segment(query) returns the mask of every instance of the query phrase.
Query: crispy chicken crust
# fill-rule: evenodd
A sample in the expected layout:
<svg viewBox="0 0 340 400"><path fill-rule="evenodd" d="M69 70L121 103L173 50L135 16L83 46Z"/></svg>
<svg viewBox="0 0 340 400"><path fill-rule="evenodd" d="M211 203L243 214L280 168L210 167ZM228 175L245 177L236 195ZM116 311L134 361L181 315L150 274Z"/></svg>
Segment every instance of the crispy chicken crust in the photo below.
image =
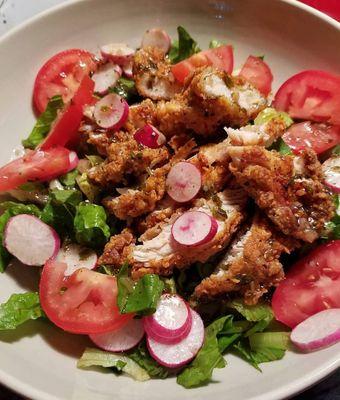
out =
<svg viewBox="0 0 340 400"><path fill-rule="evenodd" d="M98 265L110 265L120 268L127 259L129 255L131 247L135 242L135 237L129 229L124 229L120 234L112 236L109 242L105 245L104 252L98 260Z"/></svg>
<svg viewBox="0 0 340 400"><path fill-rule="evenodd" d="M331 219L334 213L334 205L331 197L321 181L321 167L314 152L310 150L303 153L300 158L288 155L284 157L273 151L268 151L258 146L246 146L244 147L229 147L229 153L232 158L230 169L238 181L259 206L268 216L282 233L307 242L312 242L317 239L323 228L325 223ZM299 160L299 171L294 167Z"/></svg>
<svg viewBox="0 0 340 400"><path fill-rule="evenodd" d="M280 281L284 279L284 273L283 268L279 260L280 255L284 252L288 253L294 249L297 245L297 241L290 240L277 233L268 219L262 215L256 214L251 224L241 229L212 275L202 281L195 289L194 298L201 299L208 299L226 296L232 292L238 292L243 296L246 304L256 304L261 296L266 293L272 287L277 285Z"/></svg>

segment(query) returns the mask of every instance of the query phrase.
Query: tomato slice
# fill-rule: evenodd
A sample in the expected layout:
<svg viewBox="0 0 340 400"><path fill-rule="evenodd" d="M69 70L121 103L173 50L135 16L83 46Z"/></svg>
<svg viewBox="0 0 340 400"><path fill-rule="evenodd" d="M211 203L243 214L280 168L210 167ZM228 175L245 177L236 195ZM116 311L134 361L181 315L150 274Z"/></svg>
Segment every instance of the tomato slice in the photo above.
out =
<svg viewBox="0 0 340 400"><path fill-rule="evenodd" d="M75 146L79 140L79 134L78 130L83 116L84 105L89 104L93 101L94 81L88 76L84 76L80 84L71 101L65 107L63 111L59 114L48 135L39 147L44 150L56 146Z"/></svg>
<svg viewBox="0 0 340 400"><path fill-rule="evenodd" d="M33 101L36 108L39 113L44 111L50 98L56 95L62 95L64 102L68 102L73 96L83 78L96 70L97 64L92 53L79 49L71 49L58 53L51 58L42 66L37 75L34 86Z"/></svg>
<svg viewBox="0 0 340 400"><path fill-rule="evenodd" d="M339 0L300 0L300 1L317 9L327 14L337 20L340 21L340 5Z"/></svg>
<svg viewBox="0 0 340 400"><path fill-rule="evenodd" d="M228 45L224 45L216 48L206 50L193 55L187 59L180 62L176 64L171 67L172 72L175 77L180 83L184 83L187 76L198 67L211 65L218 69L222 70L230 74L233 69L233 50L232 46Z"/></svg>
<svg viewBox="0 0 340 400"><path fill-rule="evenodd" d="M340 265L339 261L340 257L340 240L336 240L319 246L304 258L298 261L289 271L286 276L286 279L279 284L274 293L272 301L272 306L276 319L292 328L310 316L328 308L340 308Z"/></svg>
<svg viewBox="0 0 340 400"><path fill-rule="evenodd" d="M264 62L261 58L253 56L249 56L242 68L239 75L244 78L259 90L263 95L267 96L271 91L273 76L270 68L267 63Z"/></svg>
<svg viewBox="0 0 340 400"><path fill-rule="evenodd" d="M10 190L30 181L45 181L53 179L69 171L70 165L70 156L71 152L67 149L62 147L57 147L44 151L38 150L34 151L28 150L24 156L14 160L1 168L0 169L0 192Z"/></svg>
<svg viewBox="0 0 340 400"><path fill-rule="evenodd" d="M308 120L316 122L325 122L336 125L340 125L340 78L327 72L315 70L307 70L293 76L289 79L281 86L276 94L274 101L275 108L279 110L288 112L291 117L303 120Z"/></svg>
<svg viewBox="0 0 340 400"><path fill-rule="evenodd" d="M283 138L284 141L293 151L296 154L308 148L312 148L318 155L340 143L340 126L332 126L324 124L305 122L294 124L284 133Z"/></svg>
<svg viewBox="0 0 340 400"><path fill-rule="evenodd" d="M69 277L65 277L66 264L50 260L45 265L41 277L39 290L41 305L48 318L57 326L69 332L80 334L90 334L106 332L121 328L133 317L133 314L120 315L117 305L117 283L115 277L99 273L83 268L76 271Z"/></svg>

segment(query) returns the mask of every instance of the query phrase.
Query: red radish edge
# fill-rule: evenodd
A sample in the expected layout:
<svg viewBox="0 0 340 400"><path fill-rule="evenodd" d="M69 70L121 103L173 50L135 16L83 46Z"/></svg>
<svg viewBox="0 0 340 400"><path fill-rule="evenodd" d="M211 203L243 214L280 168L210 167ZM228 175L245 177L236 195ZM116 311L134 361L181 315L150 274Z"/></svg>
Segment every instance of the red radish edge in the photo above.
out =
<svg viewBox="0 0 340 400"><path fill-rule="evenodd" d="M126 78L132 79L133 77L133 62L131 61L130 60L127 64L122 66L122 71Z"/></svg>
<svg viewBox="0 0 340 400"><path fill-rule="evenodd" d="M191 200L197 195L201 188L202 184L202 176L200 171L195 165L191 163L186 161L182 161L174 165L171 169L168 175L166 180L166 184L167 192L171 198L177 202L183 203Z"/></svg>
<svg viewBox="0 0 340 400"><path fill-rule="evenodd" d="M144 335L144 330L143 323L141 319L132 319L120 329L105 333L88 335L95 345L104 350L112 352L120 352L129 350L136 346L142 339Z"/></svg>
<svg viewBox="0 0 340 400"><path fill-rule="evenodd" d="M322 165L322 169L324 174L325 179L325 183L330 189L336 193L340 193L340 156L334 156L325 161Z"/></svg>
<svg viewBox="0 0 340 400"><path fill-rule="evenodd" d="M215 218L212 217L204 212L200 211L188 211L178 217L172 226L172 237L178 244L188 246L197 246L202 245L209 242L213 239L217 232L218 228L218 224Z"/></svg>
<svg viewBox="0 0 340 400"><path fill-rule="evenodd" d="M147 30L144 34L142 40L142 48L145 48L150 46L159 48L166 54L170 50L171 44L171 40L167 32L162 29L158 28L152 28L154 29Z"/></svg>
<svg viewBox="0 0 340 400"><path fill-rule="evenodd" d="M160 147L165 144L166 140L165 136L158 130L153 126L150 124L146 124L144 127L137 130L134 135L135 140L139 143L147 147L155 149Z"/></svg>
<svg viewBox="0 0 340 400"><path fill-rule="evenodd" d="M126 101L115 93L110 93L101 99L95 104L94 113L94 118L98 126L107 129L113 130L117 130L124 125L128 117L129 111L129 107Z"/></svg>
<svg viewBox="0 0 340 400"><path fill-rule="evenodd" d="M68 170L68 172L74 169L78 166L79 160L78 156L77 156L76 152L72 151L71 151L69 155L69 160L70 164Z"/></svg>
<svg viewBox="0 0 340 400"><path fill-rule="evenodd" d="M60 240L58 235L53 228L43 222L38 218L29 214L20 214L10 218L6 225L4 233L4 245L9 252L23 263L32 266L43 266L48 259L55 258L60 248Z"/></svg>
<svg viewBox="0 0 340 400"><path fill-rule="evenodd" d="M110 87L114 87L117 81L122 74L122 69L118 65L114 65L114 64L110 62L103 65L98 68L96 72L92 75L92 79L95 83L94 92L98 93L101 95L106 95Z"/></svg>
<svg viewBox="0 0 340 400"><path fill-rule="evenodd" d="M144 318L144 327L149 337L160 343L172 344L177 343L187 337L192 325L192 317L189 306L185 302L183 299L176 295L165 294L161 296L156 312L152 315L148 316Z"/></svg>
<svg viewBox="0 0 340 400"><path fill-rule="evenodd" d="M188 336L178 343L174 344L165 344L157 342L148 336L147 339L147 346L151 356L160 364L169 368L178 368L190 362L196 355L202 346L204 339L204 325L200 316L195 311L191 310L192 318L192 326Z"/></svg>
<svg viewBox="0 0 340 400"><path fill-rule="evenodd" d="M100 47L100 51L105 60L106 59L110 60L114 63L116 63L121 66L125 65L131 60L133 56L135 51L127 46L126 44L120 43L112 43Z"/></svg>
<svg viewBox="0 0 340 400"><path fill-rule="evenodd" d="M317 313L308 318L296 326L291 333L291 340L297 347L306 352L317 350L326 347L330 346L340 341L340 308L334 309L327 309Z"/></svg>
<svg viewBox="0 0 340 400"><path fill-rule="evenodd" d="M70 243L62 246L58 253L56 257L56 261L64 263L67 265L67 269L65 272L65 276L73 275L71 274L79 269L84 268L91 270L96 268L97 260L97 254L91 249L89 249L74 243Z"/></svg>

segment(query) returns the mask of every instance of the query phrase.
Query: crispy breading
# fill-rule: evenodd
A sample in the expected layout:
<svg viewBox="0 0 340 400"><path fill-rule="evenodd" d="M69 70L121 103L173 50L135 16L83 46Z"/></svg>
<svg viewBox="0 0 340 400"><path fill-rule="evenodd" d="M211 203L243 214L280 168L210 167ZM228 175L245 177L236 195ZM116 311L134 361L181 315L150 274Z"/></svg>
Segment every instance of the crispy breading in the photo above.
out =
<svg viewBox="0 0 340 400"><path fill-rule="evenodd" d="M132 233L129 229L124 229L120 234L112 236L109 242L105 245L104 252L98 260L98 265L108 265L120 268L127 259L131 250L131 246L135 243L135 238Z"/></svg>
<svg viewBox="0 0 340 400"><path fill-rule="evenodd" d="M149 99L145 99L141 103L130 106L129 111L128 122L126 125L127 129L132 133L137 129L144 127L145 123L146 124L156 125L156 104Z"/></svg>
<svg viewBox="0 0 340 400"><path fill-rule="evenodd" d="M168 100L172 98L174 94L179 92L181 88L171 72L171 63L165 56L164 52L160 49L156 47L150 47L138 50L135 54L133 65L133 76L138 93L142 96L155 100Z"/></svg>
<svg viewBox="0 0 340 400"><path fill-rule="evenodd" d="M231 238L245 217L244 207L246 202L246 196L242 189L237 188L233 189L228 189L216 195L219 201L201 198L196 200L192 209L202 211L212 216L215 215L218 223L218 230L216 235L208 244L190 248L176 244L172 238L171 229L173 223L184 210L178 210L166 221L152 228L150 232L146 231L142 238L142 244L133 246L130 256L129 261L132 266L132 274L136 278L148 273L154 273L162 275L170 275L174 268L184 268L197 261L204 262L227 246ZM217 208L220 210L220 214L216 213Z"/></svg>
<svg viewBox="0 0 340 400"><path fill-rule="evenodd" d="M164 164L169 159L169 152L165 146L156 149L152 149L141 145L128 133L124 132L116 132L112 141L106 148L107 158L105 162L91 169L88 174L89 178L95 183L102 186L107 186L111 184L117 185L119 183L125 182L127 178L131 175L138 177L145 173L148 168L152 168L158 165Z"/></svg>
<svg viewBox="0 0 340 400"><path fill-rule="evenodd" d="M226 297L234 291L243 296L246 304L256 304L261 296L266 293L272 287L277 285L280 281L284 279L284 273L282 265L278 259L283 252L288 253L293 250L297 243L278 234L268 219L262 215L256 214L251 224L249 224L240 231L217 266L212 275L202 281L195 289L194 298L202 299L220 297Z"/></svg>
<svg viewBox="0 0 340 400"><path fill-rule="evenodd" d="M230 170L234 175L239 184L244 188L257 204L283 233L308 242L312 242L317 239L323 228L325 223L332 218L334 211L334 205L331 197L327 190L321 182L320 164L312 150L305 151L298 160L301 164L298 172L294 166L298 164L297 157L289 155L283 156L274 151L270 151L258 146L246 146L244 147L230 147L228 151L232 159Z"/></svg>

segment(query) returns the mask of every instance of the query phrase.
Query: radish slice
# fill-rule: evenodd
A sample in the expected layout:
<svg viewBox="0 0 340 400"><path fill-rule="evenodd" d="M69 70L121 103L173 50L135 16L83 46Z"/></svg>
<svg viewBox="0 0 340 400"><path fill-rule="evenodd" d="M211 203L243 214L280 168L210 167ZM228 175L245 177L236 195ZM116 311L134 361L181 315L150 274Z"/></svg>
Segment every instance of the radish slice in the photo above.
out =
<svg viewBox="0 0 340 400"><path fill-rule="evenodd" d="M78 156L77 156L76 152L72 151L71 151L69 155L69 160L70 164L68 170L69 171L73 170L74 169L78 166L79 160Z"/></svg>
<svg viewBox="0 0 340 400"><path fill-rule="evenodd" d="M147 339L147 346L152 357L160 364L170 368L176 368L184 365L191 361L196 355L202 346L204 338L204 326L201 317L195 311L191 310L192 318L192 327L187 337L177 344L166 344L160 343L148 336Z"/></svg>
<svg viewBox="0 0 340 400"><path fill-rule="evenodd" d="M20 214L9 219L5 228L4 237L4 245L9 252L23 263L32 266L39 266L44 265L47 260L56 256L60 248L60 240L58 234L49 226L33 215L25 214Z"/></svg>
<svg viewBox="0 0 340 400"><path fill-rule="evenodd" d="M112 61L112 62L122 66L127 64L132 58L135 52L132 48L128 47L126 44L118 43L111 43L113 44L108 44L101 47L100 50L103 57Z"/></svg>
<svg viewBox="0 0 340 400"><path fill-rule="evenodd" d="M183 299L176 295L165 294L161 296L156 312L152 315L144 318L144 327L149 337L161 343L173 344L179 342L185 338L190 331L192 324L192 317L189 306L185 302Z"/></svg>
<svg viewBox="0 0 340 400"><path fill-rule="evenodd" d="M145 48L150 46L159 48L167 54L171 46L171 40L168 34L163 30L159 28L152 28L154 29L147 30L144 34L142 40L142 48Z"/></svg>
<svg viewBox="0 0 340 400"><path fill-rule="evenodd" d="M79 245L71 243L63 246L60 250L57 255L56 260L67 264L67 268L65 272L65 276L73 275L72 273L81 268L85 268L91 270L96 267L97 259L97 254L92 250Z"/></svg>
<svg viewBox="0 0 340 400"><path fill-rule="evenodd" d="M302 322L294 328L291 334L291 340L300 349L307 352L327 347L340 341L340 308L327 309L313 315Z"/></svg>
<svg viewBox="0 0 340 400"><path fill-rule="evenodd" d="M121 75L122 71L120 67L111 63L108 63L98 68L96 72L92 75L92 79L95 83L94 92L98 93L101 95L107 94L109 87L114 87Z"/></svg>
<svg viewBox="0 0 340 400"><path fill-rule="evenodd" d="M144 335L144 330L143 323L141 319L131 319L128 323L121 328L121 329L110 332L99 334L95 334L89 335L90 339L100 348L112 352L119 352L126 351L136 346L140 342Z"/></svg>
<svg viewBox="0 0 340 400"><path fill-rule="evenodd" d="M144 127L137 130L134 135L135 140L139 143L147 147L155 149L160 147L165 144L166 140L165 136L153 126L147 123Z"/></svg>
<svg viewBox="0 0 340 400"><path fill-rule="evenodd" d="M340 156L334 156L325 161L322 165L322 169L324 174L325 180L325 184L333 190L331 191L337 192L335 193L340 193Z"/></svg>
<svg viewBox="0 0 340 400"><path fill-rule="evenodd" d="M94 118L97 124L101 127L107 129L113 130L117 130L124 125L128 117L129 107L126 101L115 93L112 93L107 95L100 100L95 104L94 114Z"/></svg>
<svg viewBox="0 0 340 400"><path fill-rule="evenodd" d="M188 211L181 215L174 223L172 227L172 234L173 238L177 243L181 245L192 246L196 246L201 245L207 243L213 239L216 234L218 229L218 225L216 220L212 217L204 212L200 211Z"/></svg>
<svg viewBox="0 0 340 400"><path fill-rule="evenodd" d="M167 192L172 199L176 201L181 203L190 201L197 195L201 188L202 182L202 178L200 170L194 165L188 162L183 161L176 164L172 167L167 177L166 182Z"/></svg>
<svg viewBox="0 0 340 400"><path fill-rule="evenodd" d="M122 71L125 76L126 77L130 79L133 78L133 61L131 61L124 65L122 67Z"/></svg>

